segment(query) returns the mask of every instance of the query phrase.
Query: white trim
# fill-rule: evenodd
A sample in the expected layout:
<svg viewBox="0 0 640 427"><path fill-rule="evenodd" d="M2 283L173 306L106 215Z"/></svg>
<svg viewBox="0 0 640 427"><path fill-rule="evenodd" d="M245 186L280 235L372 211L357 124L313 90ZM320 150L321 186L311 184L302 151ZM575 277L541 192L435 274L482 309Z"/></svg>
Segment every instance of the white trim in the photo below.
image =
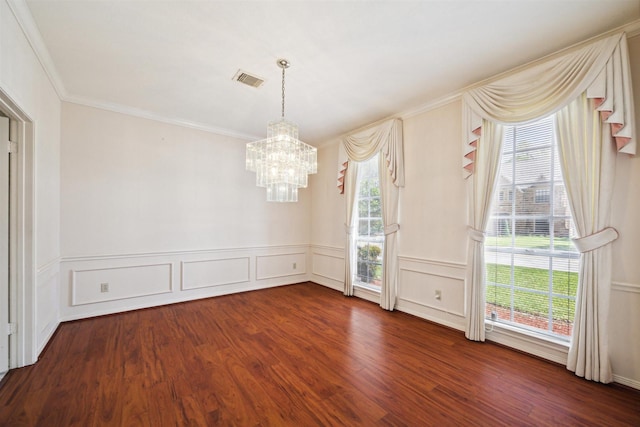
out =
<svg viewBox="0 0 640 427"><path fill-rule="evenodd" d="M376 291L368 288L361 285L354 284L354 296L376 304L380 305L380 291L376 292Z"/></svg>
<svg viewBox="0 0 640 427"><path fill-rule="evenodd" d="M632 379L627 378L619 375L613 374L613 381L616 383L624 385L635 389L640 390L640 381Z"/></svg>
<svg viewBox="0 0 640 427"><path fill-rule="evenodd" d="M395 309L398 311L403 312L418 317L436 324L444 326L460 331L464 331L464 317L452 312L428 305L424 303L415 301L405 298L399 297ZM432 315L432 311L440 312L452 317L452 319L447 319L440 316Z"/></svg>
<svg viewBox="0 0 640 427"><path fill-rule="evenodd" d="M150 111L124 105L72 95L63 97L64 102L76 104L104 110L159 122L193 129L248 141L258 140L264 138L264 136L249 135L249 134L237 132L227 129L213 126L180 118L174 118L161 115Z"/></svg>
<svg viewBox="0 0 640 427"><path fill-rule="evenodd" d="M120 266L110 266L97 268L77 269L71 269L71 306L77 306L93 304L119 300L171 293L174 291L173 274L173 262L163 263L143 264ZM160 291L142 293L130 294L120 297L108 297L81 302L77 302L76 297L76 291L77 287L76 282L76 273L95 271L115 270L150 267L155 267L158 266L169 266L169 275L168 277L169 289Z"/></svg>
<svg viewBox="0 0 640 427"><path fill-rule="evenodd" d="M445 313L449 315L453 315L464 319L464 313L459 312L457 311L449 310L430 304L418 301L408 298L401 297L397 299L399 300L408 303L416 305L433 310ZM452 277L446 276L434 275L441 277L450 278ZM414 272L423 273L418 271ZM413 271L412 269L407 271Z"/></svg>
<svg viewBox="0 0 640 427"><path fill-rule="evenodd" d="M311 249L329 250L331 251L344 253L345 248L343 247L332 246L315 244L311 244L309 245Z"/></svg>
<svg viewBox="0 0 640 427"><path fill-rule="evenodd" d="M197 260L181 261L180 274L180 290L184 291L212 287L225 286L233 284L244 283L250 282L251 260L247 255L246 257L219 258L209 259L201 259ZM185 265L217 261L232 261L235 260L247 260L247 270L246 272L247 276L245 280L240 280L228 282L224 282L186 287L185 284Z"/></svg>
<svg viewBox="0 0 640 427"><path fill-rule="evenodd" d="M640 285L636 284L617 282L612 282L611 289L614 291L626 292L631 293L639 293L640 295Z"/></svg>
<svg viewBox="0 0 640 427"><path fill-rule="evenodd" d="M297 269L295 272L285 273L267 276L258 276L258 266L259 262L257 261L261 258L270 258L282 256L295 255L303 255L306 260L307 252L293 252L289 253L279 253L263 255L256 255L255 270L255 276L256 280L264 280L273 279L292 276L297 276L306 275L306 261L304 270L299 273Z"/></svg>
<svg viewBox="0 0 640 427"><path fill-rule="evenodd" d="M41 343L38 347L37 351L39 355L44 349L57 330L60 324L60 321L57 321L47 325L41 332ZM48 326L48 332L46 330ZM45 332L47 333L42 333Z"/></svg>
<svg viewBox="0 0 640 427"><path fill-rule="evenodd" d="M123 254L110 254L88 255L83 255L65 256L61 258L61 262L77 262L98 261L116 259L129 259L145 257L178 256L202 254L227 253L232 252L260 251L265 250L271 251L274 250L281 250L285 251L294 248L308 248L309 244L292 244L290 245L254 246L227 248L189 250L153 252L127 253ZM282 255L280 252L272 255ZM291 253L283 253L286 255Z"/></svg>
<svg viewBox="0 0 640 427"><path fill-rule="evenodd" d="M261 140L263 136L251 135L184 119L164 116L150 111L108 102L75 95L68 93L40 33L26 2L22 0L6 0L6 1L16 20L59 98L63 101L92 107L165 123L245 140Z"/></svg>
<svg viewBox="0 0 640 427"><path fill-rule="evenodd" d="M66 99L67 92L46 46L25 0L5 0L13 14L25 37L41 65L58 96L61 99Z"/></svg>
<svg viewBox="0 0 640 427"><path fill-rule="evenodd" d="M35 131L32 119L18 105L7 92L0 88L0 109L12 120L16 122L17 135L15 141L18 145L17 169L15 187L16 210L14 219L15 225L15 260L12 264L15 268L15 276L12 275L10 282L11 304L11 313L10 322L18 324L18 330L16 334L12 334L10 339L11 353L10 368L22 367L36 362L38 355L37 347L36 318L36 290L35 245L36 227L35 214L36 210L35 187Z"/></svg>
<svg viewBox="0 0 640 427"><path fill-rule="evenodd" d="M486 320L485 326L492 326L493 330L486 333L486 339L542 358L548 360L564 365L566 365L569 342L544 335L503 324Z"/></svg>
<svg viewBox="0 0 640 427"><path fill-rule="evenodd" d="M451 94L438 98L434 100L413 108L400 113L399 117L404 120L439 108L454 102L461 100L462 96L462 91L458 91Z"/></svg>
<svg viewBox="0 0 640 427"><path fill-rule="evenodd" d="M456 262L452 261L438 260L422 258L411 256L398 255L398 261L405 261L414 262L427 265L433 265L451 268L465 270L466 268L466 263Z"/></svg>
<svg viewBox="0 0 640 427"><path fill-rule="evenodd" d="M36 273L38 274L38 275L47 270L51 268L59 265L62 259L61 257L57 257L37 267Z"/></svg>

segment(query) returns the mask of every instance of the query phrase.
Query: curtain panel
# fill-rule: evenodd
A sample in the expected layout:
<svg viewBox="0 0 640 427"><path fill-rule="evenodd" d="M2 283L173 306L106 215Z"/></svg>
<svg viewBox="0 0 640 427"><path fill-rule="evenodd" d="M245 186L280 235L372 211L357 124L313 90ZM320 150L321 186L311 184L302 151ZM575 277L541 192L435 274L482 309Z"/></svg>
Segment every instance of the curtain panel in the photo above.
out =
<svg viewBox="0 0 640 427"><path fill-rule="evenodd" d="M392 119L370 128L345 137L339 146L338 165L338 188L340 193L345 195L346 210L345 227L346 236L345 251L345 282L344 294L348 296L353 295L351 264L356 254L351 236L355 229L353 210L356 197L357 163L368 159L380 152L379 170L384 231L383 272L380 306L387 310L393 310L395 305L397 284L397 244L399 187L404 186L404 167L402 121L398 119Z"/></svg>
<svg viewBox="0 0 640 427"><path fill-rule="evenodd" d="M610 200L615 170L615 152L636 155L633 101L626 34L618 33L491 83L471 90L463 95L463 176L468 179L470 245L467 272L468 299L466 335L470 340L484 341L484 317L485 269L483 257L484 247L483 243L489 206L478 201L478 190L489 184L487 169L493 168L492 159L484 153L495 152L501 144L489 124L525 124L556 113L559 154L571 209L579 237L575 242L581 254L574 328L566 367L580 376L602 382L612 381L607 348L607 321L611 275L611 243L618 234L609 226ZM481 147L491 143L494 147ZM489 196L493 189L486 189Z"/></svg>

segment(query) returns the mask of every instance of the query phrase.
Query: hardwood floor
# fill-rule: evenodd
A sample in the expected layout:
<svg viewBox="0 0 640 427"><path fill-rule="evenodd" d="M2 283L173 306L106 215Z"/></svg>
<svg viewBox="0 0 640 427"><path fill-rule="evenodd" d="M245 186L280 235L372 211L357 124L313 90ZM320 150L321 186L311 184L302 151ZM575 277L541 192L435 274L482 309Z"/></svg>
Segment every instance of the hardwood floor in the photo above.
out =
<svg viewBox="0 0 640 427"><path fill-rule="evenodd" d="M408 426L449 425L588 425L607 426L640 425L640 392L617 385L603 385L579 379L562 367L492 344L467 342L462 333L398 312L386 312L372 304L311 283L306 283L63 323L36 365L11 371L0 386L0 426L135 426L198 426L231 425L245 426L384 425Z"/></svg>

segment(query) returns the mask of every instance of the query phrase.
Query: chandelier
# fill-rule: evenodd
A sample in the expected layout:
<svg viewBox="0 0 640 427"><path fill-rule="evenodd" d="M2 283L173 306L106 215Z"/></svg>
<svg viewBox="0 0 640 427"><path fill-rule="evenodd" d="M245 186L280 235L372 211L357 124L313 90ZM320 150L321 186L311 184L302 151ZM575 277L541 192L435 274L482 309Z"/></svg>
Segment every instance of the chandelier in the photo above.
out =
<svg viewBox="0 0 640 427"><path fill-rule="evenodd" d="M298 188L306 188L308 184L308 174L313 174L317 172L317 149L303 142L298 139L298 126L284 118L285 105L285 71L291 64L285 59L278 59L277 64L282 70L282 112L280 120L270 122L267 127L267 138L246 144L246 169L256 173L256 185L267 189L267 202L298 202Z"/></svg>

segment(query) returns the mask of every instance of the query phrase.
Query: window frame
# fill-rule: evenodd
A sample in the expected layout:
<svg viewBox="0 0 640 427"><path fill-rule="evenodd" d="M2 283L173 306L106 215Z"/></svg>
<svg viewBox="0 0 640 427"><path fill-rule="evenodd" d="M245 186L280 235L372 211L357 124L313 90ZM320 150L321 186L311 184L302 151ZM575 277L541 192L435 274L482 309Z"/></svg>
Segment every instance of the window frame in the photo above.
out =
<svg viewBox="0 0 640 427"><path fill-rule="evenodd" d="M485 295L487 299L485 306L485 320L495 325L504 325L519 330L537 334L545 338L567 342L570 338L574 322L575 306L570 311L571 301L575 304L575 293L570 295L570 280L568 275L567 294L554 292L554 277L562 268L561 264L567 261L567 273L576 273L575 282L577 286L577 274L580 255L568 238L568 250L561 250L556 247L556 224L570 222L570 227L564 226L568 231L567 237L571 236L573 228L573 219L567 206L558 205L561 209L565 209L565 214L561 215L556 209L556 195L563 196L558 193L560 186L564 190L564 179L560 173L558 179L554 167L559 167L554 159L557 154L557 141L553 116L549 116L537 122L521 126L512 126L505 129L505 140L509 131L513 131L512 142L509 146L504 140L500 163L501 167L505 156L512 156L511 161L513 165L509 184L498 184L492 202L492 206L489 220L496 235L496 245L492 246L488 235L485 243L485 264L487 271L485 278ZM546 314L547 329L538 328L515 320L517 311L514 302L515 292L545 295L548 307ZM517 155L540 151L550 149L549 162L549 179L529 182L517 182ZM514 273L516 267L541 268L530 265L515 264L516 257L520 257L520 262L528 256L535 256L548 260L548 288L543 292L516 281ZM552 136L550 142L546 144L535 143L535 147L518 148L517 139L517 129L541 124L546 121L545 125L551 127ZM516 241L518 235L518 222L523 223L528 221L533 225L533 236L539 235L539 221L544 221L547 226L541 228L548 241L548 247L542 248L518 247ZM534 190L532 205L535 209L546 202L549 206L545 213L535 212L521 213L523 206L517 207L518 197L505 198L510 191L514 194L527 185ZM494 279L498 277L498 257L510 257L510 264L500 264L510 266L510 284L491 282L489 275L490 256L495 255ZM505 310L509 310L509 319L502 318L496 313L498 296L491 302L488 296L489 290L494 290L497 294L498 288L507 288L510 292L510 305ZM555 319L555 304L560 300L567 300L568 321L568 334L555 332L559 320ZM497 246L497 236L502 234L505 229L509 230L508 234L511 238L511 246ZM548 192L543 202L538 196L540 191ZM506 214L504 207L510 205L510 211ZM570 264L575 260L574 267ZM532 317L538 316L534 313Z"/></svg>
<svg viewBox="0 0 640 427"><path fill-rule="evenodd" d="M352 282L354 286L377 292L381 292L381 284L377 284L372 281L364 281L360 280L360 267L365 264L367 271L366 277L369 278L369 272L378 269L380 283L382 279L383 271L384 233L384 225L382 215L382 203L379 170L379 158L380 154L379 152L367 160L359 163L358 174L356 181L356 196L354 199L354 213L355 231L352 236L354 252L352 271ZM369 247L374 246L379 247L379 253L374 260L371 259L361 260L359 248L365 245ZM364 175L373 171L375 171L375 176L372 182L377 182L377 185L368 187L366 196L362 194L362 189L363 179L368 178ZM379 211L379 216L372 216L372 201L378 199ZM361 216L361 201L367 201L367 217ZM378 234L372 235L372 222L379 221L380 225ZM367 221L367 234L360 234L361 226L361 221ZM372 194L373 189L377 189L377 195ZM369 249L366 253L370 254Z"/></svg>

